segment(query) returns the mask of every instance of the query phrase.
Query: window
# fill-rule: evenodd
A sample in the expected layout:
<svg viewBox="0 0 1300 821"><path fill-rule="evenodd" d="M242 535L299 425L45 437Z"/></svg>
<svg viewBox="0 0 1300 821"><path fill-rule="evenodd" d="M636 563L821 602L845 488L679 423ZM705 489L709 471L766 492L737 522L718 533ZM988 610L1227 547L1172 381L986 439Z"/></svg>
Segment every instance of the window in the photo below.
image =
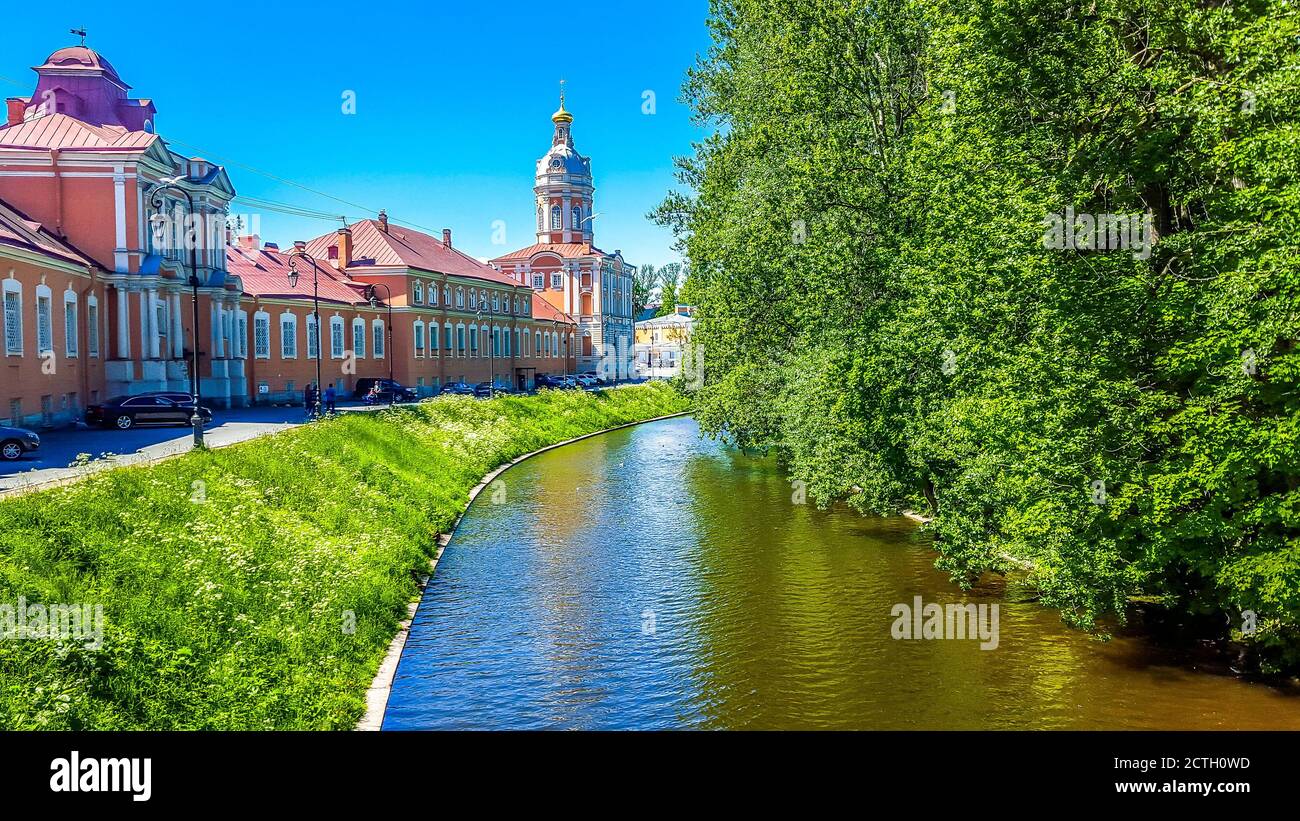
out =
<svg viewBox="0 0 1300 821"><path fill-rule="evenodd" d="M366 325L364 319L359 318L355 318L352 323L352 345L354 356L359 359L365 358L366 340Z"/></svg>
<svg viewBox="0 0 1300 821"><path fill-rule="evenodd" d="M237 314L235 322L237 331L235 344L237 349L237 358L246 359L248 354L248 317L245 311L240 310Z"/></svg>
<svg viewBox="0 0 1300 821"><path fill-rule="evenodd" d="M557 205L552 207L551 212L551 230L556 231L561 229L561 207Z"/></svg>
<svg viewBox="0 0 1300 821"><path fill-rule="evenodd" d="M270 359L269 314L259 312L254 315L254 355L256 359Z"/></svg>
<svg viewBox="0 0 1300 821"><path fill-rule="evenodd" d="M554 290L563 290L563 275L558 272L551 274L551 288Z"/></svg>
<svg viewBox="0 0 1300 821"><path fill-rule="evenodd" d="M314 314L307 316L307 355L308 359L316 359L319 355L319 338L317 326L318 322L318 318Z"/></svg>
<svg viewBox="0 0 1300 821"><path fill-rule="evenodd" d="M281 355L283 359L297 359L297 344L296 333L297 319L296 315L286 313L281 315L281 335L282 351Z"/></svg>
<svg viewBox="0 0 1300 821"><path fill-rule="evenodd" d="M533 355L538 356L542 351L542 339L541 332L539 331L534 333L534 340Z"/></svg>
<svg viewBox="0 0 1300 821"><path fill-rule="evenodd" d="M493 291L492 298L492 312L499 312L500 308L500 304L499 294Z"/></svg>
<svg viewBox="0 0 1300 821"><path fill-rule="evenodd" d="M330 317L331 345L331 357L335 359L340 359L344 357L345 345L344 320L339 316Z"/></svg>
<svg viewBox="0 0 1300 821"><path fill-rule="evenodd" d="M537 211L537 227L539 231L543 230L545 226L544 219L544 208L539 204Z"/></svg>
<svg viewBox="0 0 1300 821"><path fill-rule="evenodd" d="M463 288L458 288L456 294L456 307L464 309L465 304L465 293Z"/></svg>
<svg viewBox="0 0 1300 821"><path fill-rule="evenodd" d="M384 320L376 319L372 321L373 347L374 357L378 359L386 357L385 348L386 336Z"/></svg>
<svg viewBox="0 0 1300 821"><path fill-rule="evenodd" d="M462 324L457 327L457 349L460 354L464 356L465 348L465 328Z"/></svg>
<svg viewBox="0 0 1300 821"><path fill-rule="evenodd" d="M160 300L155 305L155 332L158 338L159 344L159 351L165 357L168 352L167 338L169 325L168 326L167 306L166 302ZM237 355L237 349L231 351Z"/></svg>
<svg viewBox="0 0 1300 821"><path fill-rule="evenodd" d="M99 358L99 318L97 300L93 295L88 297L87 304L87 349L89 358Z"/></svg>
<svg viewBox="0 0 1300 821"><path fill-rule="evenodd" d="M65 292L64 300L65 346L65 353L68 358L78 357L78 331L77 298L74 292Z"/></svg>
<svg viewBox="0 0 1300 821"><path fill-rule="evenodd" d="M425 326L423 322L417 320L414 324L414 351L417 358L422 357L425 345L424 338Z"/></svg>
<svg viewBox="0 0 1300 821"><path fill-rule="evenodd" d="M543 290L545 287L545 278L544 274L538 273L533 275L533 288L536 290Z"/></svg>
<svg viewBox="0 0 1300 821"><path fill-rule="evenodd" d="M450 286L445 284L443 288L444 306L451 307L452 302Z"/></svg>
<svg viewBox="0 0 1300 821"><path fill-rule="evenodd" d="M22 302L21 285L14 279L4 280L3 287L5 343L5 355L21 355L23 351Z"/></svg>
<svg viewBox="0 0 1300 821"><path fill-rule="evenodd" d="M424 287L422 282L416 281L413 285L413 300L415 304L422 304L424 300Z"/></svg>
<svg viewBox="0 0 1300 821"><path fill-rule="evenodd" d="M22 426L23 422L22 404L20 399L10 399L10 415L9 424L15 426Z"/></svg>
<svg viewBox="0 0 1300 821"><path fill-rule="evenodd" d="M480 293L480 303L485 311L487 309L488 301L488 295L486 290L482 290Z"/></svg>
<svg viewBox="0 0 1300 821"><path fill-rule="evenodd" d="M469 293L469 309L477 309L478 305L478 301L477 294L473 289Z"/></svg>
<svg viewBox="0 0 1300 821"><path fill-rule="evenodd" d="M431 284L429 288L429 304L435 306L439 304L438 294L438 288L435 284Z"/></svg>
<svg viewBox="0 0 1300 821"><path fill-rule="evenodd" d="M573 207L571 212L572 220L571 226L574 231L582 231L582 211L581 207Z"/></svg>
<svg viewBox="0 0 1300 821"><path fill-rule="evenodd" d="M450 352L453 347L452 327L449 323L445 325L444 332L444 349Z"/></svg>
<svg viewBox="0 0 1300 821"><path fill-rule="evenodd" d="M493 358L501 356L500 347L499 332L497 328L491 328L491 349Z"/></svg>
<svg viewBox="0 0 1300 821"><path fill-rule="evenodd" d="M471 355L476 355L478 350L478 328L475 326L471 326L469 330L469 344Z"/></svg>
<svg viewBox="0 0 1300 821"><path fill-rule="evenodd" d="M53 350L52 333L52 314L51 299L48 288L43 289L47 292L43 294L39 287L37 293L37 328L38 354Z"/></svg>

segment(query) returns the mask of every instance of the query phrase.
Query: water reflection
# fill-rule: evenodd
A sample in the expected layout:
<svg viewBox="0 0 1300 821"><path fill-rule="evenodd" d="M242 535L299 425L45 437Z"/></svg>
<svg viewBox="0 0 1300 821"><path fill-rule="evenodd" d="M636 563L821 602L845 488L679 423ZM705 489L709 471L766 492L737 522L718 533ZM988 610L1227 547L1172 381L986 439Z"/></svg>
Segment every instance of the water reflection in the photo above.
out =
<svg viewBox="0 0 1300 821"><path fill-rule="evenodd" d="M933 556L907 520L865 518L845 509L820 510L791 502L791 487L772 461L737 453L698 436L693 420L675 419L604 435L542 455L506 472L507 504L493 505L485 493L467 514L425 594L397 674L384 728L1127 728L1300 727L1300 701L1268 687L1186 670L1136 638L1099 643L1062 626L1055 614L1036 606L959 593L933 566ZM1000 601L999 648L980 651L978 641L895 641L890 635L891 607L917 595L934 602Z"/></svg>

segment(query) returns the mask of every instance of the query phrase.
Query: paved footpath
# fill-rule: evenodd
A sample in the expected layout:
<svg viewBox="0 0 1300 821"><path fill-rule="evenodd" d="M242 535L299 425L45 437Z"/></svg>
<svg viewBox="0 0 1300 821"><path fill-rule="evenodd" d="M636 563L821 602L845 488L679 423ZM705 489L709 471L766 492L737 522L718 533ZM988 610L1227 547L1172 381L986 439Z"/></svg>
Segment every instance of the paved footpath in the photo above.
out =
<svg viewBox="0 0 1300 821"><path fill-rule="evenodd" d="M41 448L35 453L13 462L0 462L0 494L57 481L111 467L147 461L187 451L192 448L192 428L177 426L142 427L126 431L80 426L41 432ZM222 446L295 427L306 422L302 407L260 407L214 411L214 420L205 429L205 440L209 446ZM371 409L358 403L340 403L339 411L360 411ZM93 459L89 464L70 467L79 454L88 454Z"/></svg>

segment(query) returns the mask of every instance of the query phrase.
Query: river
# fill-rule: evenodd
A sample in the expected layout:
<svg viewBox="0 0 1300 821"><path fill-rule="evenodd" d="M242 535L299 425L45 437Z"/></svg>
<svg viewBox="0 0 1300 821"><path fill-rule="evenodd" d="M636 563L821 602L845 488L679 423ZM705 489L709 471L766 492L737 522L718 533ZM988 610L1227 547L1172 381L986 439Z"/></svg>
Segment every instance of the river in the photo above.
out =
<svg viewBox="0 0 1300 821"><path fill-rule="evenodd" d="M676 418L612 432L542 454L503 473L503 486L482 493L464 517L424 594L396 674L383 729L542 728L604 729L735 728L915 729L1300 728L1300 701L1285 690L1195 669L1177 654L1132 635L1103 642L1064 626L1055 611L960 590L933 567L934 553L909 520L863 517L840 505L825 511L792 502L792 488L772 459L747 455L700 436L693 419ZM998 642L992 650L971 639L895 639L893 607L923 602L999 604Z"/></svg>

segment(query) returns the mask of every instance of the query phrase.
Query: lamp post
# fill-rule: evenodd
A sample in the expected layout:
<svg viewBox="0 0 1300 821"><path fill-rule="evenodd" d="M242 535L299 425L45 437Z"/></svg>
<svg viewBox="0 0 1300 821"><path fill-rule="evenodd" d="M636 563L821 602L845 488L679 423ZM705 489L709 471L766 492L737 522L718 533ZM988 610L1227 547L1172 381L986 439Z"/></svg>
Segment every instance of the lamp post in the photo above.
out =
<svg viewBox="0 0 1300 821"><path fill-rule="evenodd" d="M387 339L385 353L389 366L389 379L390 407L394 402L395 398L393 368L392 343L392 317L391 290L386 283L374 283L367 288L367 298L372 309L377 309L378 305L376 291L377 287L384 287L386 294L384 301L387 308L387 323L386 327Z"/></svg>
<svg viewBox="0 0 1300 821"><path fill-rule="evenodd" d="M190 273L188 283L192 289L192 306L193 334L191 356L191 378L194 410L190 420L193 433L193 446L198 449L204 446L203 422L200 413L201 391L199 365L199 309L198 305L200 280L197 273L196 238L190 237L186 242L189 246L189 265ZM157 235L166 224L168 218L162 211L164 204L163 193L168 190L179 194L187 201L187 214L192 218L194 213L193 199L190 193L178 184L183 177L175 176L160 181L151 192L150 202L157 211L150 219Z"/></svg>
<svg viewBox="0 0 1300 821"><path fill-rule="evenodd" d="M314 416L319 419L321 412L322 388L321 363L323 356L323 347L321 337L321 326L319 310L318 285L318 271L315 260L305 252L306 243L302 241L295 241L293 251L288 254L290 271L288 275L289 284L291 288L296 288L299 278L297 267L297 260L301 258L311 263L313 275L313 314L316 333L317 350L316 361L317 378L316 383Z"/></svg>

